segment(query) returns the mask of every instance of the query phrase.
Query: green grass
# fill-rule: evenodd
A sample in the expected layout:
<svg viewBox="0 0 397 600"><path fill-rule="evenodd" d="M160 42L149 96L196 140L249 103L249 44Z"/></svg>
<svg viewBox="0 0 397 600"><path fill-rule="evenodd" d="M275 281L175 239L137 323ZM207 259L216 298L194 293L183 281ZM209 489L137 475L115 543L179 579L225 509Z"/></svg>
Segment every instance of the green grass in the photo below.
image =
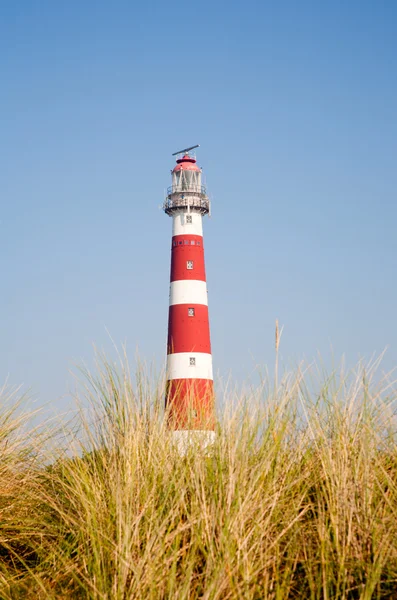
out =
<svg viewBox="0 0 397 600"><path fill-rule="evenodd" d="M183 457L176 452L162 415L163 388L141 370L132 378L126 365L116 368L103 361L95 376L85 373L78 423L64 430L65 447L49 444L49 428L28 432L25 416L3 389L0 427L0 598L56 599L81 598L118 600L141 599L275 599L397 598L397 458L394 387L384 378L375 384L377 364L367 369L359 365L354 372L328 375L312 367L303 374L301 369L274 385L264 382L260 388L238 398L227 392L223 401L227 408L219 420L216 441L209 452L194 448Z"/></svg>

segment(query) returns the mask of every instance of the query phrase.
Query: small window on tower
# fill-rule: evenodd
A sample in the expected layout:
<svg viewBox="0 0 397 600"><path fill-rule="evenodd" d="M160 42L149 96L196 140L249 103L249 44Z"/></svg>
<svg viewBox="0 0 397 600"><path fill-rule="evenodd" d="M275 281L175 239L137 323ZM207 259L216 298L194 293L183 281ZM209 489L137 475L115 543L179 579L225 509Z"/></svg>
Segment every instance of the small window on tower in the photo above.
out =
<svg viewBox="0 0 397 600"><path fill-rule="evenodd" d="M195 240L191 240L191 245L195 245Z"/></svg>
<svg viewBox="0 0 397 600"><path fill-rule="evenodd" d="M188 316L190 317L194 317L195 315L195 311L194 307L189 307L188 310Z"/></svg>
<svg viewBox="0 0 397 600"><path fill-rule="evenodd" d="M179 241L179 245L182 245L184 243L181 241Z"/></svg>
<svg viewBox="0 0 397 600"><path fill-rule="evenodd" d="M184 244L187 245L189 245L189 241L188 240L184 240Z"/></svg>
<svg viewBox="0 0 397 600"><path fill-rule="evenodd" d="M194 357L190 357L189 360L189 365L192 366L196 366L196 358Z"/></svg>
<svg viewBox="0 0 397 600"><path fill-rule="evenodd" d="M192 221L192 215L187 215L186 218L186 223L190 223L191 225Z"/></svg>
<svg viewBox="0 0 397 600"><path fill-rule="evenodd" d="M196 245L200 246L200 241L198 241L197 240Z"/></svg>
<svg viewBox="0 0 397 600"><path fill-rule="evenodd" d="M174 248L176 245L177 247L177 243L175 240L173 243Z"/></svg>
<svg viewBox="0 0 397 600"><path fill-rule="evenodd" d="M187 263L187 269L189 270L193 270L194 264L192 260L188 260Z"/></svg>

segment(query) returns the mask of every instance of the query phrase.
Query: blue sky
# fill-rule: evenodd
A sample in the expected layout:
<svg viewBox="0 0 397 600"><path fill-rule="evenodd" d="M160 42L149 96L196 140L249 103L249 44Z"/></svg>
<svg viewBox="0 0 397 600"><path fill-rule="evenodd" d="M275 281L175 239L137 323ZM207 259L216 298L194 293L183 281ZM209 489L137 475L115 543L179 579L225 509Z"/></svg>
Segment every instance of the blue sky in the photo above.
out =
<svg viewBox="0 0 397 600"><path fill-rule="evenodd" d="M396 230L397 148L397 7L395 1L305 2L121 2L16 2L5 0L0 6L0 260L2 293L0 297L0 380L29 387L38 401L63 407L71 379L69 371L74 365L93 361L93 344L112 354L109 332L118 346L125 342L132 359L137 347L144 360L163 366L167 325L171 220L159 210L173 165L172 151L199 142L198 160L204 170L213 205L213 215L205 224L206 260L215 373L247 381L256 365L273 365L275 318L283 325L282 360L287 367L321 353L326 361L346 355L348 364L388 348L384 369L397 365L397 245Z"/></svg>

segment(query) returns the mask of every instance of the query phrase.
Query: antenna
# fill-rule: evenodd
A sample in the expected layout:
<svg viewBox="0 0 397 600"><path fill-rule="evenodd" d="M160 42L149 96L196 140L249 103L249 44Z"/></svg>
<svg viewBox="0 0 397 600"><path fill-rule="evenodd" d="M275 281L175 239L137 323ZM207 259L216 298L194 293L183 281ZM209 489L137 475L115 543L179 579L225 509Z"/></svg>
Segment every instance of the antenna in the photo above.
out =
<svg viewBox="0 0 397 600"><path fill-rule="evenodd" d="M175 156L182 153L186 153L189 152L189 151L199 147L200 145L198 144L191 147L187 148L186 148L172 154L172 156Z"/></svg>

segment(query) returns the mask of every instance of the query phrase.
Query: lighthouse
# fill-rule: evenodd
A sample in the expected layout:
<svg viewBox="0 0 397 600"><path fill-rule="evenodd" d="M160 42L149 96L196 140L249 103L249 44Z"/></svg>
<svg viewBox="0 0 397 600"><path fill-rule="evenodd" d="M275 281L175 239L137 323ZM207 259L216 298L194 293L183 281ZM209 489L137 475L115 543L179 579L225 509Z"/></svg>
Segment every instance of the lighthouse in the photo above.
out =
<svg viewBox="0 0 397 600"><path fill-rule="evenodd" d="M168 424L179 447L183 452L191 442L206 446L211 443L215 435L213 374L208 311L208 299L204 256L203 217L210 213L210 201L202 182L202 171L197 165L195 156L192 152L198 145L174 153L176 164L171 172L172 184L168 189L163 209L172 219L171 261L166 376L166 408Z"/></svg>

